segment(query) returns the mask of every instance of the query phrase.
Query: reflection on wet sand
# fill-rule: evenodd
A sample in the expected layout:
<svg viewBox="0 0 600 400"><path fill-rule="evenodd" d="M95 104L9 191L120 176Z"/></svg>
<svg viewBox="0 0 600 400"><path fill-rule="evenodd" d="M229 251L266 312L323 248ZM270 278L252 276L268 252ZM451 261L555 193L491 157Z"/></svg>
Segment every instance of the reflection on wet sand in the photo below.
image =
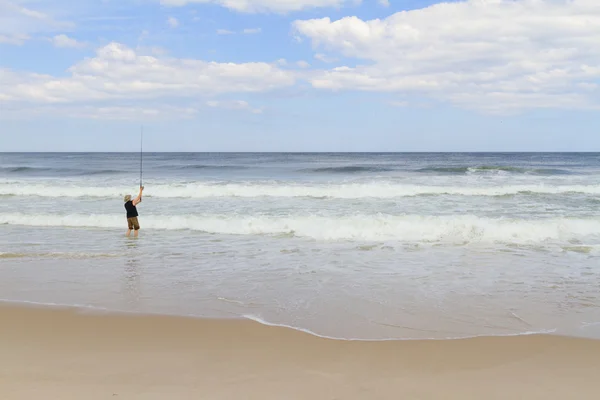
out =
<svg viewBox="0 0 600 400"><path fill-rule="evenodd" d="M126 260L125 264L123 280L123 288L125 299L131 306L138 306L141 295L140 268L141 264L140 260L141 256L139 249L139 243L137 238L128 238L125 245Z"/></svg>

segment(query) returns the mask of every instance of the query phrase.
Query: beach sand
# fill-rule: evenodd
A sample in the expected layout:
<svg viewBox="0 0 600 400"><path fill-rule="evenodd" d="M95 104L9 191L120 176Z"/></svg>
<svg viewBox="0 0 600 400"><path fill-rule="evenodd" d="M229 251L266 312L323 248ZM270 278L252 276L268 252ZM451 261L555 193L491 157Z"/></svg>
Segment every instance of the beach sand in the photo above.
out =
<svg viewBox="0 0 600 400"><path fill-rule="evenodd" d="M214 320L156 316L136 316L120 314L83 314L74 310L8 306L0 306L0 400L31 399L81 400L96 399L458 399L600 399L600 341L538 335L439 341L399 341L377 342L340 341L321 338L285 328L263 326L252 321L234 320Z"/></svg>

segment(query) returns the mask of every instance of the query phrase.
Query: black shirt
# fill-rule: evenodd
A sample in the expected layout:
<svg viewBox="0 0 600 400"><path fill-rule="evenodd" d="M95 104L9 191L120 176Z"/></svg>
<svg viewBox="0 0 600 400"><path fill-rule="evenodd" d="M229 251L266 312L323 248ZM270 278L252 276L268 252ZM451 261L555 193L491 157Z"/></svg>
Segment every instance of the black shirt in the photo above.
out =
<svg viewBox="0 0 600 400"><path fill-rule="evenodd" d="M133 204L131 200L127 202L126 202L124 206L127 211L127 218L131 218L139 216L136 208Z"/></svg>

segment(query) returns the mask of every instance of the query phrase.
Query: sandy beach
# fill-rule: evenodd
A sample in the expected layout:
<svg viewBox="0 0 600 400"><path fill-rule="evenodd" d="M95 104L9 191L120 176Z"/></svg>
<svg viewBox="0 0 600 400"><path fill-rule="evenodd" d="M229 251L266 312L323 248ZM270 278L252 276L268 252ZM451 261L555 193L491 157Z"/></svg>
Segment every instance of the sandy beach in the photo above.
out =
<svg viewBox="0 0 600 400"><path fill-rule="evenodd" d="M600 341L544 336L496 337L441 341L397 341L379 342L335 341L284 328L264 326L251 321L194 319L177 317L82 313L76 310L8 306L0 306L0 398L7 400L58 399L324 399L597 399L600 392Z"/></svg>

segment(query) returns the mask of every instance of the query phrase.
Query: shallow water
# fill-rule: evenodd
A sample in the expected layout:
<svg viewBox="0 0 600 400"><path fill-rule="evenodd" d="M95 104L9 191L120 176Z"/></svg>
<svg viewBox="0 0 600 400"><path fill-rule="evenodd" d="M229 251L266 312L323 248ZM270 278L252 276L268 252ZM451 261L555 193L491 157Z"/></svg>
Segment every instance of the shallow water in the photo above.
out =
<svg viewBox="0 0 600 400"><path fill-rule="evenodd" d="M306 330L328 337L367 339L445 338L548 332L600 338L600 216L600 154L144 154L144 201L139 207L142 230L138 239L123 237L126 226L122 196L135 193L139 180L139 154L5 154L0 154L0 299L86 306L118 310L218 317L247 317Z"/></svg>

